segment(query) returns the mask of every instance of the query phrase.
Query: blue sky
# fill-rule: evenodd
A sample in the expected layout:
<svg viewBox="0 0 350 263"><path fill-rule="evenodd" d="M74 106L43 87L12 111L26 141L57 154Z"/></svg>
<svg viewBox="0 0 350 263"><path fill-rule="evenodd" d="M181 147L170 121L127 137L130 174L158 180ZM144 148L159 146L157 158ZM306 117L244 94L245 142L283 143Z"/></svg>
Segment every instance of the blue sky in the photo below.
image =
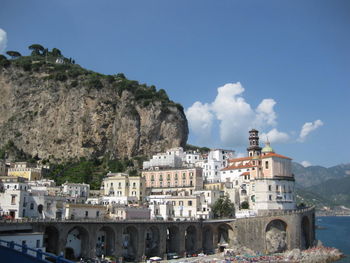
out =
<svg viewBox="0 0 350 263"><path fill-rule="evenodd" d="M159 0L139 1L111 1L67 0L63 1L41 0L2 0L0 4L0 42L0 51L15 50L27 55L29 44L39 43L49 48L58 47L66 57L73 57L81 66L106 74L125 73L127 77L165 89L172 100L180 103L185 107L190 127L189 143L208 146L234 149L239 153L244 153L247 140L246 130L254 126L268 135L276 152L292 157L297 162L306 161L314 165L330 166L350 162L348 131L350 127L350 2L345 0L326 1L321 0L229 1L184 0L170 1Z"/></svg>

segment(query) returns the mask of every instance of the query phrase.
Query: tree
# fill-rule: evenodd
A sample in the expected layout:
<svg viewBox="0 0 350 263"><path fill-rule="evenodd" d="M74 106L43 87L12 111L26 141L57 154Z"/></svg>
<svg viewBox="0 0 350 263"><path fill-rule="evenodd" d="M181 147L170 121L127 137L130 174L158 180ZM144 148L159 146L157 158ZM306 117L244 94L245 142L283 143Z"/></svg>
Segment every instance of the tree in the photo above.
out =
<svg viewBox="0 0 350 263"><path fill-rule="evenodd" d="M32 55L42 55L45 49L42 45L38 44L33 44L29 46L28 49L31 50L32 50Z"/></svg>
<svg viewBox="0 0 350 263"><path fill-rule="evenodd" d="M0 54L0 67L3 66L1 67L5 67L9 66L10 62L7 60L6 56Z"/></svg>
<svg viewBox="0 0 350 263"><path fill-rule="evenodd" d="M62 55L60 50L56 48L53 48L51 52L52 55L56 57L61 56Z"/></svg>
<svg viewBox="0 0 350 263"><path fill-rule="evenodd" d="M216 218L230 218L235 216L235 207L228 196L224 196L226 197L220 197L212 206L212 211L215 219Z"/></svg>
<svg viewBox="0 0 350 263"><path fill-rule="evenodd" d="M241 204L241 209L249 209L249 203L247 201L243 201Z"/></svg>
<svg viewBox="0 0 350 263"><path fill-rule="evenodd" d="M7 51L6 54L10 56L11 56L12 59L14 59L21 56L21 54L19 52L15 51Z"/></svg>
<svg viewBox="0 0 350 263"><path fill-rule="evenodd" d="M118 73L116 76L117 79L126 79L125 75L122 73Z"/></svg>

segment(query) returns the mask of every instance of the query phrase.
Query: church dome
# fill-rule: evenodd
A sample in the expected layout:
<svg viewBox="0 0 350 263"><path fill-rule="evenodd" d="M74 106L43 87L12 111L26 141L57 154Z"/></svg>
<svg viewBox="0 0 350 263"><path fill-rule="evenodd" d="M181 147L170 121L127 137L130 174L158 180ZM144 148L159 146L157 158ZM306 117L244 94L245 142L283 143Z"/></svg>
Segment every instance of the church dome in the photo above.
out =
<svg viewBox="0 0 350 263"><path fill-rule="evenodd" d="M263 146L262 153L266 153L264 154L269 153L274 153L274 151L272 147L271 147L269 142L267 142L266 141L265 146L264 148Z"/></svg>

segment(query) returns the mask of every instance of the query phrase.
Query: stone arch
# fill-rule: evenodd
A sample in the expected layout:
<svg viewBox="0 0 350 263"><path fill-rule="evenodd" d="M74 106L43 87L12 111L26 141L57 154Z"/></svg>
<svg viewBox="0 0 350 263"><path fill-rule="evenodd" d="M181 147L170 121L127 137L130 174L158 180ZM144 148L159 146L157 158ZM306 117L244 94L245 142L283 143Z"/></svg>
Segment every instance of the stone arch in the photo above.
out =
<svg viewBox="0 0 350 263"><path fill-rule="evenodd" d="M45 228L44 235L44 245L42 245L46 248L46 252L47 252L58 255L59 253L58 248L59 250L59 232L57 228L53 226L48 226Z"/></svg>
<svg viewBox="0 0 350 263"><path fill-rule="evenodd" d="M288 249L287 234L287 225L283 220L279 219L274 219L268 223L265 229L265 233L266 251L268 253L280 253L285 251Z"/></svg>
<svg viewBox="0 0 350 263"><path fill-rule="evenodd" d="M220 250L223 251L225 247L226 249L231 243L231 239L233 235L233 230L231 226L227 224L220 224L217 228L217 238L218 244L217 244Z"/></svg>
<svg viewBox="0 0 350 263"><path fill-rule="evenodd" d="M197 230L195 226L191 225L190 226L186 228L185 235L185 249L187 254L193 254L197 253L197 240L198 238L197 234Z"/></svg>
<svg viewBox="0 0 350 263"><path fill-rule="evenodd" d="M66 240L65 249L65 254L67 259L73 260L78 259L82 257L88 257L89 255L89 234L88 232L84 227L80 226L74 226L68 231ZM72 253L73 250L73 255Z"/></svg>
<svg viewBox="0 0 350 263"><path fill-rule="evenodd" d="M160 248L160 232L157 226L150 226L145 232L145 256L148 257L160 256L159 252Z"/></svg>
<svg viewBox="0 0 350 263"><path fill-rule="evenodd" d="M214 252L213 235L213 230L211 226L208 225L203 228L202 239L202 244L203 252L206 254L210 254Z"/></svg>
<svg viewBox="0 0 350 263"><path fill-rule="evenodd" d="M99 229L97 233L96 246L96 256L100 256L104 255L107 256L111 256L115 255L115 231L110 227L108 226L104 226Z"/></svg>
<svg viewBox="0 0 350 263"><path fill-rule="evenodd" d="M122 238L123 242L122 243L123 252L122 254L125 261L134 261L137 259L138 247L138 231L136 227L132 226L127 226L123 231Z"/></svg>
<svg viewBox="0 0 350 263"><path fill-rule="evenodd" d="M168 227L167 230L166 249L166 253L180 253L180 232L178 227L173 225L173 226Z"/></svg>
<svg viewBox="0 0 350 263"><path fill-rule="evenodd" d="M302 219L301 224L301 247L302 249L306 249L310 247L311 243L310 232L310 221L308 217L306 216L305 215Z"/></svg>

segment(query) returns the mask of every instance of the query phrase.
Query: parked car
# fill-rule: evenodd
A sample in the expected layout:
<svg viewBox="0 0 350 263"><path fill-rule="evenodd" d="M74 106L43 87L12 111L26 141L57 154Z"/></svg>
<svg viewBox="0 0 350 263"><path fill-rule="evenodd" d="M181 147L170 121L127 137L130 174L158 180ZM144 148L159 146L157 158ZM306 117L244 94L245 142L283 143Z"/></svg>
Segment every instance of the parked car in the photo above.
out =
<svg viewBox="0 0 350 263"><path fill-rule="evenodd" d="M168 253L167 256L168 261L170 259L178 259L179 257L177 253Z"/></svg>

